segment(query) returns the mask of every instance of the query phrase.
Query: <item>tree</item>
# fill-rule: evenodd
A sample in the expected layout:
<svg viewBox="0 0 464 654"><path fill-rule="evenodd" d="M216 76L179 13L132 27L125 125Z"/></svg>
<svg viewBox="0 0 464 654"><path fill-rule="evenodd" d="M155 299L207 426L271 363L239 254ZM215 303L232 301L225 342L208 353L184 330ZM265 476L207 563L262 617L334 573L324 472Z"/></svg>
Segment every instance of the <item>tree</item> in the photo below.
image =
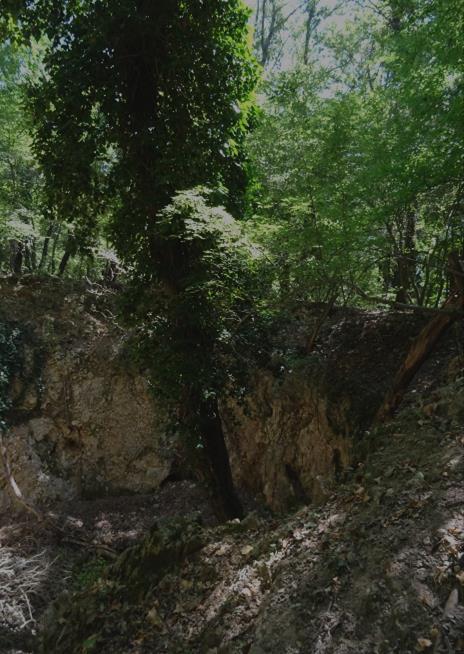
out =
<svg viewBox="0 0 464 654"><path fill-rule="evenodd" d="M7 39L0 47L0 270L14 274L55 272L58 268L64 273L69 254L69 244L72 237L72 226L62 229L56 215L56 210L46 205L43 194L43 175L33 151L31 115L27 105L27 88L39 74L43 49L39 43L33 43L31 47L23 47Z"/></svg>
<svg viewBox="0 0 464 654"><path fill-rule="evenodd" d="M30 62L33 56L7 42L0 45L0 266L17 274L21 273L23 266L31 272L37 265L37 248L40 240L41 218L38 208L41 188L41 180L40 173L32 155L28 118L23 106L24 102L24 76L22 72Z"/></svg>
<svg viewBox="0 0 464 654"><path fill-rule="evenodd" d="M213 206L214 195L204 188L177 193L170 204L159 212L157 218L155 247L170 268L169 273L158 277L154 284L141 286L136 280L126 297L127 310L142 337L138 342L137 358L156 372L152 379L157 393L168 403L176 398L176 423L195 447L200 446L211 463L214 483L222 498L227 517L241 515L241 509L234 492L224 436L220 419L219 403L246 383L246 371L250 362L250 352L257 353L263 346L262 337L258 332L253 294L256 289L252 250L238 223L224 209Z"/></svg>
<svg viewBox="0 0 464 654"><path fill-rule="evenodd" d="M381 295L386 302L438 306L447 287L446 260L451 249L462 249L463 173L464 149L463 124L462 38L458 27L463 21L461 2L411 1L375 2L375 12L366 10L341 32L322 33L326 57L275 75L265 87L264 120L249 141L259 186L256 216L268 228L263 240L270 249L278 285L282 288L281 298L323 300L331 297L334 284L340 289L345 300L362 302Z"/></svg>
<svg viewBox="0 0 464 654"><path fill-rule="evenodd" d="M256 55L260 63L264 68L268 66L273 59L277 64L283 53L283 47L284 31L287 24L290 19L295 12L295 9L287 8L289 3L282 0L257 0L254 25L255 31L255 49Z"/></svg>
<svg viewBox="0 0 464 654"><path fill-rule="evenodd" d="M157 319L173 324L169 317L172 304L185 308L186 286L178 271L197 270L198 274L209 259L201 249L186 247L188 220L176 220L177 213L165 214L175 193L201 185L225 189L224 202L231 211L243 206L246 189L246 161L243 144L253 113L251 97L257 78L257 68L249 51L248 11L239 0L203 0L193 3L169 0L83 0L77 1L25 0L17 16L24 35L47 34L50 44L45 57L46 75L30 91L35 123L35 150L44 171L48 204L65 220L74 223L74 246L88 248L95 232L97 216L109 215L109 232L124 263L130 268L133 292L129 313L136 314L139 321ZM225 384L213 381L205 388L206 374L190 385L191 376L187 372L193 352L199 347L206 363L213 363L220 331L211 336L208 319L210 304L208 293L204 301L193 305L192 321L185 323L191 347L182 349L173 344L164 366L176 371L180 385L185 387L183 397L194 398L186 403L185 425L199 433L207 450L215 437L223 468L215 477L226 476L227 489L221 487L229 516L240 514L240 506L232 493L226 453L218 413L219 395ZM170 296L169 306L134 305L136 296L145 300L153 288ZM186 336L176 329L165 336L172 341Z"/></svg>
<svg viewBox="0 0 464 654"><path fill-rule="evenodd" d="M366 147L369 138L372 164L376 161L375 185L382 184L386 198L384 220L392 255L392 277L398 300L412 299L420 304L439 304L447 276L446 263L450 251L462 247L462 196L464 148L462 117L464 97L459 59L462 54L462 38L458 33L464 17L462 3L418 0L398 1L383 2L385 29L378 33L378 47L383 57L383 83L376 88L377 106L382 108L382 114L372 115L372 128L366 131Z"/></svg>

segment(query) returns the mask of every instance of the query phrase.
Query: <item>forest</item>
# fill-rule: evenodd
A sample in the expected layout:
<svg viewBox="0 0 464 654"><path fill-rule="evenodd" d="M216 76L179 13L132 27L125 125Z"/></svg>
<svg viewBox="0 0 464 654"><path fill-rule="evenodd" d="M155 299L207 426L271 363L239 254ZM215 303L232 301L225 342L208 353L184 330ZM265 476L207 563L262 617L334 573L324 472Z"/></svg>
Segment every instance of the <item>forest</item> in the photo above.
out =
<svg viewBox="0 0 464 654"><path fill-rule="evenodd" d="M370 654L464 652L464 437L464 331L464 2L453 0L2 0L0 11L0 445L3 474L0 489L0 645L5 654L173 653Z"/></svg>

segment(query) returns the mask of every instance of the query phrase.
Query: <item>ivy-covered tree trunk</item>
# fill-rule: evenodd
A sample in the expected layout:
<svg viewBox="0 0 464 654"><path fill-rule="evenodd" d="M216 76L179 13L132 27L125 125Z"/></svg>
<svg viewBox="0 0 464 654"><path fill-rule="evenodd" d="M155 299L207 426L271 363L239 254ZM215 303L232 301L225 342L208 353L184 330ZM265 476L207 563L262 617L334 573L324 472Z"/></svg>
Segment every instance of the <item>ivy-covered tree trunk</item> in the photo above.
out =
<svg viewBox="0 0 464 654"><path fill-rule="evenodd" d="M233 326L240 322L235 309L243 300L244 268L238 226L227 212L191 189L215 189L217 202L230 210L244 207L247 177L245 139L255 114L252 96L259 74L249 46L249 11L241 0L165 1L85 0L61 3L58 13L54 2L25 2L13 16L26 37L47 35L46 72L42 83L32 87L30 96L35 126L34 148L44 170L45 192L50 212L71 225L58 273L62 276L70 258L78 252L89 252L98 216L107 223L112 242L131 275L133 289L126 312L144 332L154 380L175 403L186 389L195 388L196 403L188 406L189 429L200 439L210 460L212 475L227 518L242 515L234 489L216 401L203 398L218 398L234 376L222 366L234 356L223 356L233 338ZM280 2L272 1L271 35L280 14ZM56 232L51 265L55 267Z"/></svg>

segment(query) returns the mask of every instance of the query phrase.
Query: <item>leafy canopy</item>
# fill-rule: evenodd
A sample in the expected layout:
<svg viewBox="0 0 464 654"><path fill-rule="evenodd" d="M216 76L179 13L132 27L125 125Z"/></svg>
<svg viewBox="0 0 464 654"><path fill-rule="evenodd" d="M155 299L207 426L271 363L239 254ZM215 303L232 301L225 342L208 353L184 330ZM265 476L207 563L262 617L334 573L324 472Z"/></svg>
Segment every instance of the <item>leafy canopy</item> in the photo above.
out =
<svg viewBox="0 0 464 654"><path fill-rule="evenodd" d="M318 27L325 54L318 59L300 60L291 68L269 76L263 91L263 119L249 142L256 179L256 203L253 218L258 235L269 250L277 288L283 301L325 300L335 292L347 302L386 300L438 306L446 290L446 259L450 249L464 249L463 209L464 205L464 111L463 42L464 6L461 0L381 0L373 4L367 0L356 3L362 7L352 22L347 21L342 29Z"/></svg>
<svg viewBox="0 0 464 654"><path fill-rule="evenodd" d="M48 203L62 219L75 224L73 236L77 248L86 248L94 237L99 217L107 222L107 231L132 279L126 303L127 314L134 316L143 333L156 374L177 397L182 388L199 402L219 392L229 379L223 355L229 327L235 320L242 300L241 276L246 267L239 228L227 212L242 208L246 199L247 169L244 139L254 119L253 93L259 73L250 51L248 10L240 0L158 0L81 0L77 1L25 0L15 14L24 36L47 37L48 45L44 60L44 76L29 89L35 127L34 149L44 173ZM226 209L211 208L214 203L224 204ZM203 188L216 189L212 195Z"/></svg>
<svg viewBox="0 0 464 654"><path fill-rule="evenodd" d="M111 234L124 260L150 276L153 269L151 256L152 228L158 211L168 203L175 192L202 184L223 185L230 190L229 207L239 206L245 183L243 140L252 116L250 97L257 78L256 66L249 52L248 33L248 11L239 0L200 0L192 4L183 1L83 0L78 1L25 0L19 15L24 33L48 34L49 46L45 59L46 75L30 90L36 128L35 150L45 174L49 204L58 208L61 219L76 221L81 226L76 237L81 244L92 236L97 216L110 212Z"/></svg>

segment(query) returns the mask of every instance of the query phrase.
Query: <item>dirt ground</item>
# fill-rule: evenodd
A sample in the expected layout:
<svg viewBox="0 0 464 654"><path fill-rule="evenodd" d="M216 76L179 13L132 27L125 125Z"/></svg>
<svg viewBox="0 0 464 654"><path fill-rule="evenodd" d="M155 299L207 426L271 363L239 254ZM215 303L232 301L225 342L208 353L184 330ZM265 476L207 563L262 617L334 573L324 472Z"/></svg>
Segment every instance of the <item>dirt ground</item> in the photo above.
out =
<svg viewBox="0 0 464 654"><path fill-rule="evenodd" d="M244 521L202 529L202 546L163 571L141 596L135 596L132 577L120 579L111 567L103 579L58 606L48 623L47 651L134 654L411 654L418 651L436 654L464 652L464 376L461 361L453 361L446 379L437 377L439 371L433 365L412 390L402 411L390 424L364 435L364 460L347 473L337 489L323 505L303 507L290 516L267 516L251 513Z"/></svg>
<svg viewBox="0 0 464 654"><path fill-rule="evenodd" d="M64 531L58 533L32 519L6 514L0 517L0 654L334 654L452 654L464 651L464 362L460 327L449 334L420 372L403 403L401 411L389 425L357 434L354 460L324 504L302 506L290 515L273 515L257 509L242 520L217 526L206 494L192 482L168 482L157 494L72 503L53 509ZM325 358L335 397L341 384L354 384L357 366L370 368L373 374L360 380L375 395L388 384L396 367L393 360L383 367L382 358L389 340L404 335L399 315L388 324L375 314L367 316L355 312L340 336L337 315L324 326L315 356ZM173 558L150 555L149 543L179 516L193 515L202 522L194 548L187 540ZM145 580L144 593L136 592L133 575L121 576L121 552L134 545L131 571ZM304 326L285 339L284 361L304 347ZM358 341L361 328L366 361L360 363ZM412 336L420 327L420 318L407 324Z"/></svg>
<svg viewBox="0 0 464 654"><path fill-rule="evenodd" d="M35 650L38 622L48 604L62 592L76 590L93 579L113 557L141 540L156 522L195 511L199 513L206 524L215 525L216 520L206 493L192 481L166 483L156 494L140 496L112 497L96 500L69 502L53 509L54 522L64 530L60 533L28 514L8 513L0 514L0 654L27 654Z"/></svg>

